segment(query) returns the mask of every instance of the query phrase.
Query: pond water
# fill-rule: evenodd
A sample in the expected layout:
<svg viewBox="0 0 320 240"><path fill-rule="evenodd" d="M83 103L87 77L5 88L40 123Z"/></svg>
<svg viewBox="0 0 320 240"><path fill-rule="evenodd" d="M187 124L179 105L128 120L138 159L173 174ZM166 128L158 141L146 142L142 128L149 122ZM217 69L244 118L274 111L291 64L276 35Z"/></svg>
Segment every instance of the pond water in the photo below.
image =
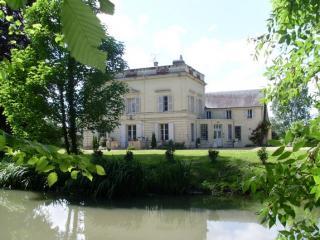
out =
<svg viewBox="0 0 320 240"><path fill-rule="evenodd" d="M54 197L38 193L19 191L0 190L0 240L20 240L29 239L35 240L52 239L65 240L69 239L86 240L119 240L127 239L134 240L192 240L273 240L277 235L276 228L270 229L260 224L255 212L259 208L257 203L234 198L226 199L217 199L212 197L166 198L155 198L120 200L108 202L80 201Z"/></svg>

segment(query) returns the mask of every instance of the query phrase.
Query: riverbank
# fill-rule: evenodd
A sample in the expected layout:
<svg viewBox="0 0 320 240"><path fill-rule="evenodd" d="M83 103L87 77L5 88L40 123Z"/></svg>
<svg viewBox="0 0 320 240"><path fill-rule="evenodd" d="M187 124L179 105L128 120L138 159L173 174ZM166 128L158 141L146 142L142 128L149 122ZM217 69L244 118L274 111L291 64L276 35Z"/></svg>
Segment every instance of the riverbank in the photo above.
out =
<svg viewBox="0 0 320 240"><path fill-rule="evenodd" d="M258 157L257 152L259 148L228 149L218 149L219 155L215 162L211 162L208 156L208 149L200 149L176 150L174 155L176 161L182 161L190 164L190 193L196 193L217 194L221 195L230 193L233 194L242 194L242 184L244 179L260 172L264 170L264 167ZM134 159L140 162L145 168L154 168L161 163L166 162L165 155L165 150L133 150ZM103 151L104 156L109 159L121 159L126 155L126 150L112 150L110 151ZM268 161L272 162L275 160L271 155L275 148L268 148L269 157ZM89 156L93 152L88 150L83 153Z"/></svg>
<svg viewBox="0 0 320 240"><path fill-rule="evenodd" d="M27 160L27 165L16 164L16 161L4 160L0 165L0 187L14 189L22 189L42 191L49 191L86 196L92 196L102 198L127 197L154 194L163 195L210 194L223 196L232 194L243 195L242 187L244 180L263 171L264 167L257 156L257 147L248 149L219 149L219 156L214 162L210 161L207 149L183 150L176 150L174 154L174 161L168 161L165 156L165 150L133 150L133 159L126 159L126 150L118 150L106 151L101 154L95 154L91 151L84 151L82 155L74 157L59 153L59 161L51 160L58 177L53 187L49 188L47 182L47 175L45 171L41 172L37 171L41 166L33 165ZM98 165L102 167L106 174L102 175L92 171L91 181L87 176L79 174L77 170L63 171L63 164L71 159L74 163L72 169L80 168L82 163ZM77 172L75 176L70 176L70 172ZM274 161L271 157L268 161Z"/></svg>

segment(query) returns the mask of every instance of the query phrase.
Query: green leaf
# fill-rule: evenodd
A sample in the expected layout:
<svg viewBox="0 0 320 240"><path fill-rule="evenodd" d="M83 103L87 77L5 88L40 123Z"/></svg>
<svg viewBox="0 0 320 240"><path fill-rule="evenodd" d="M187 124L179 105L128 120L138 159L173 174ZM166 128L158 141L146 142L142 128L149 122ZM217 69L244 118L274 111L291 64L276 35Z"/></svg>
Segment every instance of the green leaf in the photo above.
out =
<svg viewBox="0 0 320 240"><path fill-rule="evenodd" d="M76 180L79 172L78 170L73 170L71 173L71 177L72 179Z"/></svg>
<svg viewBox="0 0 320 240"><path fill-rule="evenodd" d="M278 148L272 155L273 156L278 156L283 153L283 152L285 148L285 146L282 146Z"/></svg>
<svg viewBox="0 0 320 240"><path fill-rule="evenodd" d="M70 165L65 162L63 162L59 164L59 167L61 171L65 173L66 172L67 172Z"/></svg>
<svg viewBox="0 0 320 240"><path fill-rule="evenodd" d="M47 179L49 187L53 186L57 181L58 179L57 173L56 172L52 172L48 175Z"/></svg>
<svg viewBox="0 0 320 240"><path fill-rule="evenodd" d="M85 171L81 174L86 177L91 181L92 181L93 177L91 173L87 171Z"/></svg>
<svg viewBox="0 0 320 240"><path fill-rule="evenodd" d="M278 160L282 160L287 158L293 153L291 151L287 151L285 152L278 157Z"/></svg>
<svg viewBox="0 0 320 240"><path fill-rule="evenodd" d="M293 140L293 133L292 135L291 131L287 131L285 137L285 139L284 140L286 145L289 143Z"/></svg>
<svg viewBox="0 0 320 240"><path fill-rule="evenodd" d="M100 10L104 13L112 15L114 14L114 4L108 0L99 0L100 4Z"/></svg>
<svg viewBox="0 0 320 240"><path fill-rule="evenodd" d="M27 163L30 165L34 165L38 162L39 158L35 156L34 156L30 158Z"/></svg>
<svg viewBox="0 0 320 240"><path fill-rule="evenodd" d="M300 148L304 147L306 142L304 139L296 139L293 144L293 152L296 152L300 150Z"/></svg>
<svg viewBox="0 0 320 240"><path fill-rule="evenodd" d="M5 148L6 144L6 140L4 135L2 134L0 134L0 151L1 151Z"/></svg>
<svg viewBox="0 0 320 240"><path fill-rule="evenodd" d="M39 172L43 172L46 168L48 164L48 161L47 161L45 156L42 157L37 161L36 166L36 171Z"/></svg>
<svg viewBox="0 0 320 240"><path fill-rule="evenodd" d="M308 154L309 153L305 153L300 155L297 157L297 160L301 160L307 158Z"/></svg>
<svg viewBox="0 0 320 240"><path fill-rule="evenodd" d="M105 73L107 54L102 51L98 50L98 48L101 44L103 38L105 38L105 34L99 21L99 20L90 7L86 5L83 1L79 0L64 0L62 8L61 18L62 24L62 29L64 36L64 40L66 44L67 44L72 56L78 61L82 63L90 66L95 67Z"/></svg>
<svg viewBox="0 0 320 240"><path fill-rule="evenodd" d="M100 165L96 165L96 170L98 175L102 176L106 175L104 168Z"/></svg>
<svg viewBox="0 0 320 240"><path fill-rule="evenodd" d="M280 140L271 139L273 140L269 140L268 143L269 144L273 146L281 146L282 144Z"/></svg>
<svg viewBox="0 0 320 240"><path fill-rule="evenodd" d="M20 8L24 7L27 1L28 0L5 0L8 5L11 9L16 10Z"/></svg>
<svg viewBox="0 0 320 240"><path fill-rule="evenodd" d="M55 169L56 168L52 165L48 165L42 169L42 172L45 173L49 172Z"/></svg>

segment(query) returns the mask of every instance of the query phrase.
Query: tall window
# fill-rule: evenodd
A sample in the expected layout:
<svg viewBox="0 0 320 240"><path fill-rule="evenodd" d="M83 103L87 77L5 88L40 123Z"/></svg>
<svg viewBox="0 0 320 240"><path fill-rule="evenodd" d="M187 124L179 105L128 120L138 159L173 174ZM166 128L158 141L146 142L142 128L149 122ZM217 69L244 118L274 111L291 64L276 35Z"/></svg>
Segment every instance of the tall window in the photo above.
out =
<svg viewBox="0 0 320 240"><path fill-rule="evenodd" d="M194 142L195 134L195 132L194 129L195 131L194 127L194 123L191 123L191 141Z"/></svg>
<svg viewBox="0 0 320 240"><path fill-rule="evenodd" d="M126 105L126 110L127 114L130 114L140 112L140 99L139 97L135 97L133 98L127 98Z"/></svg>
<svg viewBox="0 0 320 240"><path fill-rule="evenodd" d="M203 100L199 99L197 101L197 111L198 113L202 113L202 101Z"/></svg>
<svg viewBox="0 0 320 240"><path fill-rule="evenodd" d="M232 119L232 111L230 110L226 110L226 118L228 119Z"/></svg>
<svg viewBox="0 0 320 240"><path fill-rule="evenodd" d="M129 125L127 126L128 134L128 140L131 141L136 140L136 125Z"/></svg>
<svg viewBox="0 0 320 240"><path fill-rule="evenodd" d="M206 114L207 119L212 119L212 112L211 111L207 111Z"/></svg>
<svg viewBox="0 0 320 240"><path fill-rule="evenodd" d="M159 96L158 103L159 104L158 107L159 112L165 112L172 111L172 97L170 96Z"/></svg>
<svg viewBox="0 0 320 240"><path fill-rule="evenodd" d="M232 140L232 125L230 124L228 124L228 140Z"/></svg>
<svg viewBox="0 0 320 240"><path fill-rule="evenodd" d="M195 101L194 96L188 96L188 106L189 112L195 112Z"/></svg>
<svg viewBox="0 0 320 240"><path fill-rule="evenodd" d="M235 139L241 140L241 126L235 126Z"/></svg>
<svg viewBox="0 0 320 240"><path fill-rule="evenodd" d="M200 124L200 134L201 140L208 140L208 124Z"/></svg>
<svg viewBox="0 0 320 240"><path fill-rule="evenodd" d="M247 112L247 118L250 119L252 118L253 114L252 109L248 109Z"/></svg>
<svg viewBox="0 0 320 240"><path fill-rule="evenodd" d="M169 124L160 124L160 137L161 141L165 141L169 140Z"/></svg>

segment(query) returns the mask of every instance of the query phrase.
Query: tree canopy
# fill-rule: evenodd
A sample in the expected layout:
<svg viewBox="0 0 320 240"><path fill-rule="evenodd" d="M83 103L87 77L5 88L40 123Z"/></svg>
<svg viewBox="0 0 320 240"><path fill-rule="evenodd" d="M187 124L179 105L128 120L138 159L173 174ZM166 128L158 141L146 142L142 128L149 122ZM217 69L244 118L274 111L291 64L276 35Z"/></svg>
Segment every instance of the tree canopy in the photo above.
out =
<svg viewBox="0 0 320 240"><path fill-rule="evenodd" d="M257 189L264 202L264 207L261 211L264 220L268 222L270 227L278 222L287 227L280 234L280 239L320 239L320 233L317 218L313 218L311 211L320 205L320 117L316 116L304 125L299 125L299 132L296 128L288 130L283 139L270 142L278 149L272 154L278 158L275 163L266 164L266 171L259 176L256 176L248 181L244 188L246 190L249 186L254 193ZM271 86L267 91L267 100L276 99L283 106L290 107L290 101L300 96L306 89L310 90L310 94L312 98L312 107L320 110L320 88L319 81L320 59L320 2L316 0L272 0L272 12L268 20L267 33L257 38L257 50L258 56L263 53L270 57L274 57L265 75L271 80ZM303 218L296 215L300 208L303 212ZM302 149L305 145L309 148Z"/></svg>
<svg viewBox="0 0 320 240"><path fill-rule="evenodd" d="M125 68L126 64L122 58L124 49L123 45L110 36L104 35L104 40L99 51L108 52L108 60L106 59L105 71L103 72L77 62L72 56L59 36L62 36L62 27L59 13L62 7L63 1L39 0L24 12L25 27L24 31L30 40L29 45L23 49L13 49L10 62L6 60L1 62L1 68L5 70L5 76L1 81L0 99L5 109L5 114L15 134L22 137L47 143L56 143L63 137L65 146L68 151L76 153L78 148L77 134L82 129L96 129L106 131L110 131L118 125L119 119L124 107L122 97L126 90L126 86L118 81L113 81L114 75Z"/></svg>

